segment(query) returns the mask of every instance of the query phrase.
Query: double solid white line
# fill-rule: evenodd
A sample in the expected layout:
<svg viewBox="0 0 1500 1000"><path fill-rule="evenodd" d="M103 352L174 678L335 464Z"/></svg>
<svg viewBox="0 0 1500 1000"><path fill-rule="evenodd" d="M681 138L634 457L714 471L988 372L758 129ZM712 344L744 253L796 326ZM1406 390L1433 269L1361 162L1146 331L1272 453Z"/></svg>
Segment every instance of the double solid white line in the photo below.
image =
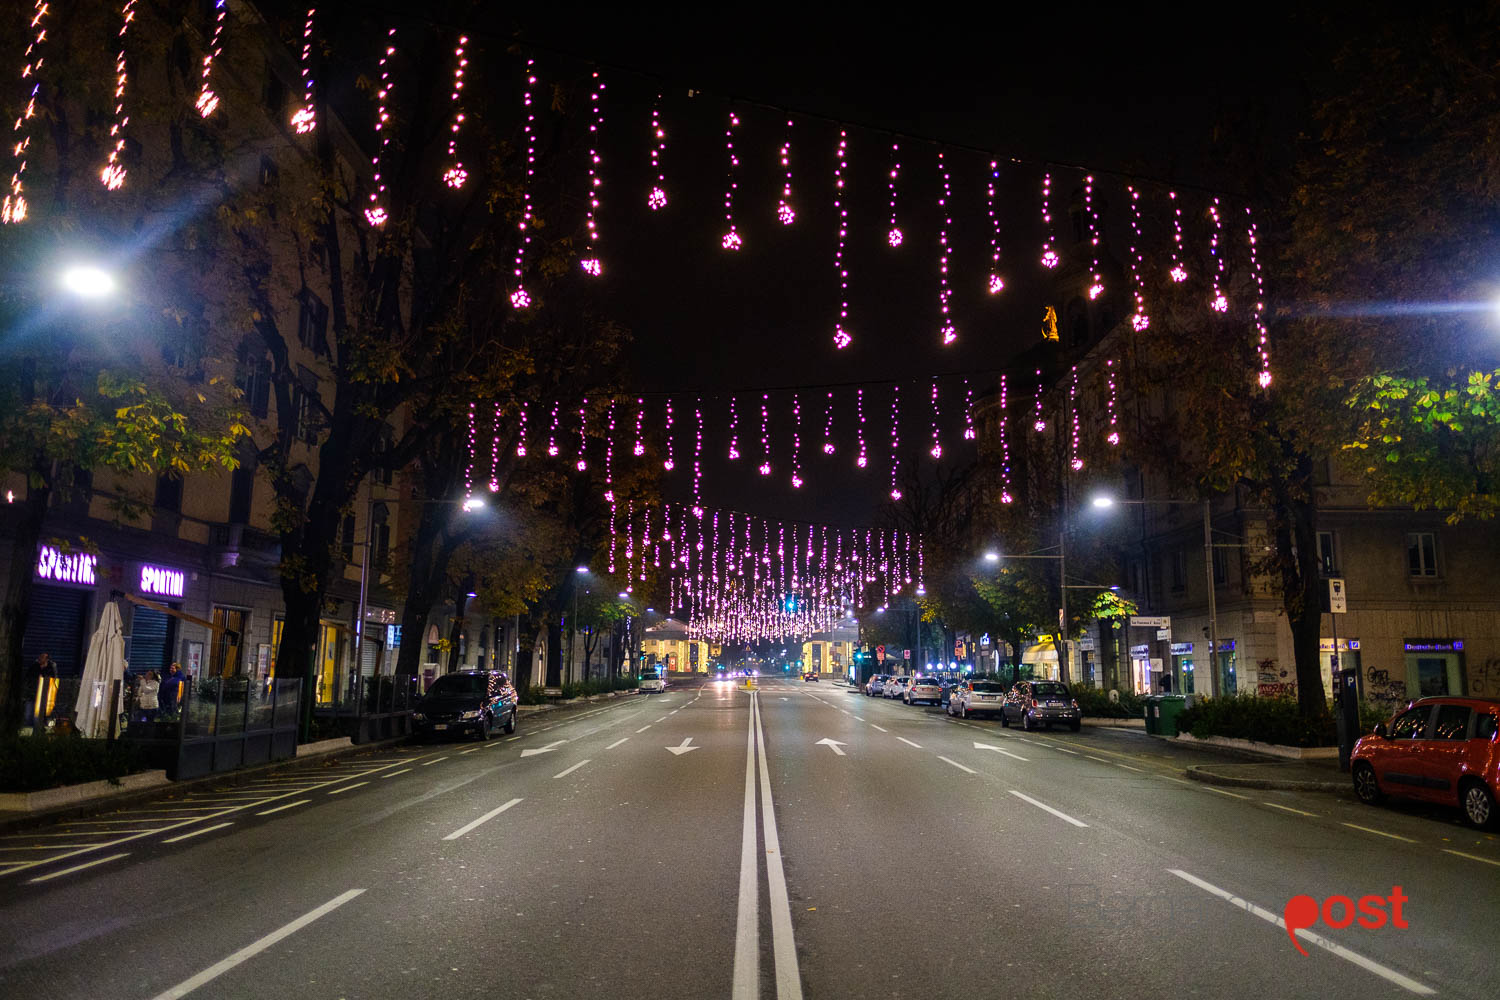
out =
<svg viewBox="0 0 1500 1000"><path fill-rule="evenodd" d="M777 1000L801 1000L800 970L795 947L788 892L776 826L773 799L757 694L751 694L748 731L739 900L737 918L732 1000L759 1000L759 899L758 870L755 859L757 843L755 817L756 766L758 761L761 813L770 911Z"/></svg>

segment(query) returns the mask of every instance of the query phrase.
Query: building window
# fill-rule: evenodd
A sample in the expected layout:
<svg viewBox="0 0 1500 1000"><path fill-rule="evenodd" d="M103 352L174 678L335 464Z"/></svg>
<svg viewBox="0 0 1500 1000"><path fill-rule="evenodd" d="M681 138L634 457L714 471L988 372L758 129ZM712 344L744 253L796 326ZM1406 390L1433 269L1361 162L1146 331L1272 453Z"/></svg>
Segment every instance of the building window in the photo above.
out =
<svg viewBox="0 0 1500 1000"><path fill-rule="evenodd" d="M292 402L295 418L293 434L295 439L300 440L310 445L315 444L317 435L317 422L315 416L313 402L314 394L299 384L293 389Z"/></svg>
<svg viewBox="0 0 1500 1000"><path fill-rule="evenodd" d="M374 556L372 562L377 567L384 566L389 556L390 533L390 526L388 522L388 509L384 503L373 504L371 515L374 520L373 540Z"/></svg>
<svg viewBox="0 0 1500 1000"><path fill-rule="evenodd" d="M1186 554L1184 549L1179 548L1172 552L1170 558L1171 590L1176 591L1185 591L1186 567Z"/></svg>
<svg viewBox="0 0 1500 1000"><path fill-rule="evenodd" d="M155 491L154 506L160 511L174 513L181 513L183 489L183 481L180 477L172 475L164 475L157 478Z"/></svg>
<svg viewBox="0 0 1500 1000"><path fill-rule="evenodd" d="M1410 577L1419 578L1435 578L1438 574L1436 560L1435 535L1430 532L1415 532L1408 534L1408 556Z"/></svg>
<svg viewBox="0 0 1500 1000"><path fill-rule="evenodd" d="M1338 565L1336 557L1335 536L1332 531L1318 531L1316 535L1319 567L1323 576L1328 577L1338 576Z"/></svg>
<svg viewBox="0 0 1500 1000"><path fill-rule="evenodd" d="M341 529L341 550L343 559L346 563L353 562L355 542L355 516L351 513L344 517Z"/></svg>
<svg viewBox="0 0 1500 1000"><path fill-rule="evenodd" d="M244 349L238 368L237 387L241 390L243 402L251 415L264 420L268 415L271 379L271 360L263 354L259 357L251 357L248 349Z"/></svg>
<svg viewBox="0 0 1500 1000"><path fill-rule="evenodd" d="M329 355L327 342L328 308L317 295L305 288L301 294L301 301L298 324L298 338L301 345L319 355Z"/></svg>
<svg viewBox="0 0 1500 1000"><path fill-rule="evenodd" d="M269 68L263 89L262 97L264 105L274 119L280 119L286 112L286 87L274 71Z"/></svg>
<svg viewBox="0 0 1500 1000"><path fill-rule="evenodd" d="M214 606L213 611L213 623L221 629L215 647L215 658L210 667L213 675L228 677L239 675L241 666L240 657L245 637L245 630L248 624L249 612L242 609Z"/></svg>

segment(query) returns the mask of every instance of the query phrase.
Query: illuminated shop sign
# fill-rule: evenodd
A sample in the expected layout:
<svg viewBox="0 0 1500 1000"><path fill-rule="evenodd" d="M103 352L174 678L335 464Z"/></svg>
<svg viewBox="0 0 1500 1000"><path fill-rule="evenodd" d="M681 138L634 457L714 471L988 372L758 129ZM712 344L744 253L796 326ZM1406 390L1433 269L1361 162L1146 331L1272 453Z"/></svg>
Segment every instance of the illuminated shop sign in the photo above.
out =
<svg viewBox="0 0 1500 1000"><path fill-rule="evenodd" d="M185 592L185 572L152 565L142 565L140 571L139 588L142 593L151 595L178 598L183 597Z"/></svg>
<svg viewBox="0 0 1500 1000"><path fill-rule="evenodd" d="M1174 656L1189 656L1193 655L1194 644L1191 642L1173 643L1170 646L1170 653Z"/></svg>
<svg viewBox="0 0 1500 1000"><path fill-rule="evenodd" d="M35 574L37 580L86 585L96 585L97 556L83 552L65 553L44 544L40 549Z"/></svg>
<svg viewBox="0 0 1500 1000"><path fill-rule="evenodd" d="M1419 640L1409 640L1403 643L1404 652L1462 652L1464 648L1464 641L1460 639L1421 639Z"/></svg>

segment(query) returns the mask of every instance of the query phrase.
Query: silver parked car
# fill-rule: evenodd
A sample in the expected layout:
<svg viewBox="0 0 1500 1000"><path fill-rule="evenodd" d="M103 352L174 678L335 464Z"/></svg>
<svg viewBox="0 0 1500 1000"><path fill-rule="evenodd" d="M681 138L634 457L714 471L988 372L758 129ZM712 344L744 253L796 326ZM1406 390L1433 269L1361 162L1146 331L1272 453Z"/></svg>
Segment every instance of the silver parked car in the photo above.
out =
<svg viewBox="0 0 1500 1000"><path fill-rule="evenodd" d="M1042 725L1050 728L1053 723L1066 723L1074 733L1081 728L1081 710L1066 684L1059 681L1034 680L1017 683L1005 700L1001 715L1002 727L1017 721L1027 731Z"/></svg>
<svg viewBox="0 0 1500 1000"><path fill-rule="evenodd" d="M941 703L942 689L940 682L936 677L926 676L918 676L913 678L903 696L903 700L906 704L913 705L922 702L936 705Z"/></svg>
<svg viewBox="0 0 1500 1000"><path fill-rule="evenodd" d="M868 696L882 695L884 685L889 678L886 674L875 674L867 682L864 689L864 693Z"/></svg>
<svg viewBox="0 0 1500 1000"><path fill-rule="evenodd" d="M971 716L1001 713L1006 695L1006 687L1001 682L985 680L961 681L950 697L948 714L966 718Z"/></svg>

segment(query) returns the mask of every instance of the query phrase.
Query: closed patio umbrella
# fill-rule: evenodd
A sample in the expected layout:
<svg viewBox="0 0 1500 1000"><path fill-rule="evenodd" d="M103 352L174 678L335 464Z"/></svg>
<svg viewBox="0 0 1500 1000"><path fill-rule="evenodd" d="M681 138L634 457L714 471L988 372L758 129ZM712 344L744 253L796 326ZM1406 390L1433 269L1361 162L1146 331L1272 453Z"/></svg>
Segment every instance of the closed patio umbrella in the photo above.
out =
<svg viewBox="0 0 1500 1000"><path fill-rule="evenodd" d="M120 680L122 697L125 667L123 630L120 612L113 601L104 605L98 626L90 641L76 706L75 727L82 736L101 739L107 735L111 714L121 711L121 701L111 699L112 681Z"/></svg>

